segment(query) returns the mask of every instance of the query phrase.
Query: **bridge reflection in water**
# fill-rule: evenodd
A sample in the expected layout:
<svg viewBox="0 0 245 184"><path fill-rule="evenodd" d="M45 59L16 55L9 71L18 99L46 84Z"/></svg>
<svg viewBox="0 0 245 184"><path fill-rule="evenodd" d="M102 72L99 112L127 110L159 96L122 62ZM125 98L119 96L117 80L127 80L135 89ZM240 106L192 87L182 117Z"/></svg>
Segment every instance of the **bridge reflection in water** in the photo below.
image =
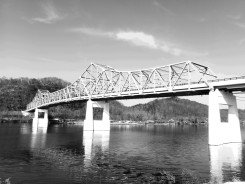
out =
<svg viewBox="0 0 245 184"><path fill-rule="evenodd" d="M47 131L48 127L40 128L41 127L32 126L31 135L31 148L45 148L46 144L47 135Z"/></svg>
<svg viewBox="0 0 245 184"><path fill-rule="evenodd" d="M83 131L83 136L84 152L85 157L84 160L84 164L85 168L89 168L92 164L92 162L97 153L104 153L109 151L109 147L110 131Z"/></svg>
<svg viewBox="0 0 245 184"><path fill-rule="evenodd" d="M225 144L217 146L211 146L209 147L210 153L210 167L211 179L211 183L222 183L225 181L230 181L231 176L235 181L236 177L235 174L240 173L241 173L242 150L242 143L232 143L228 144Z"/></svg>

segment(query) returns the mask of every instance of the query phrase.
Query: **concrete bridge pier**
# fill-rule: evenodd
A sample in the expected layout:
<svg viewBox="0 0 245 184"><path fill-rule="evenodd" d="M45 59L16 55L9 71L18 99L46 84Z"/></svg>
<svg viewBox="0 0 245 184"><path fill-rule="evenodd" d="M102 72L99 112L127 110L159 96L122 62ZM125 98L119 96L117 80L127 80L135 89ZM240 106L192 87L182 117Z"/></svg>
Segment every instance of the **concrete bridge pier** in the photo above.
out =
<svg viewBox="0 0 245 184"><path fill-rule="evenodd" d="M48 110L46 109L35 109L33 121L33 128L37 127L38 128L47 128L48 126Z"/></svg>
<svg viewBox="0 0 245 184"><path fill-rule="evenodd" d="M89 100L87 101L86 116L84 122L84 127L83 127L85 131L97 131L95 130L109 131L110 129L110 120L109 107L109 103L104 101L95 101ZM102 120L94 120L94 115L93 108L96 107L101 108L103 109Z"/></svg>
<svg viewBox="0 0 245 184"><path fill-rule="evenodd" d="M236 98L232 93L227 92L216 89L217 90L211 90L209 94L209 145L219 145L227 143L242 142L241 135L240 123L239 121L237 105ZM221 120L220 105L227 105L228 109L228 122L222 122Z"/></svg>

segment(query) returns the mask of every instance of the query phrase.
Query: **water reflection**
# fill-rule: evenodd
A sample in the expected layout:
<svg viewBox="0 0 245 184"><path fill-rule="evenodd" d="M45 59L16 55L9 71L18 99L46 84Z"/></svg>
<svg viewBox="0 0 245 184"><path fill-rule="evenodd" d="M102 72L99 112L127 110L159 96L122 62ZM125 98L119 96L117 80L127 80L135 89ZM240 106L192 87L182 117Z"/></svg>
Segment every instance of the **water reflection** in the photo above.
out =
<svg viewBox="0 0 245 184"><path fill-rule="evenodd" d="M25 135L30 134L31 130L31 128L29 124L27 123L24 123L20 124L20 133L23 134L27 134Z"/></svg>
<svg viewBox="0 0 245 184"><path fill-rule="evenodd" d="M0 173L4 176L9 177L13 177L13 183L48 183L52 183L56 184L65 183L102 183L109 178L123 178L130 175L122 174L127 170L124 168L130 168L133 176L136 172L151 173L155 172L155 168L160 168L178 176L183 168L196 172L201 179L213 183L222 183L236 178L245 181L245 147L240 144L229 144L221 146L216 146L208 147L208 129L204 126L152 126L154 125L140 126L135 125L129 126L123 126L112 125L110 131L83 131L83 126L51 126L47 129L40 128L36 129L30 123L24 124L2 124L0 126ZM243 135L245 135L245 127L242 127ZM26 182L26 178L29 178L29 182Z"/></svg>
<svg viewBox="0 0 245 184"><path fill-rule="evenodd" d="M229 144L226 144L218 146L211 146L209 147L210 153L210 163L211 179L211 183L222 183L225 181L231 181L232 178L236 178L235 174L236 175L240 173L241 162L242 152L242 144L240 143L233 143Z"/></svg>
<svg viewBox="0 0 245 184"><path fill-rule="evenodd" d="M45 148L47 136L47 129L48 129L47 127L41 128L39 128L35 126L32 127L31 138L31 142L30 146L32 149L35 148Z"/></svg>
<svg viewBox="0 0 245 184"><path fill-rule="evenodd" d="M95 156L102 155L101 153L107 152L109 148L110 131L84 131L83 134L83 141L85 154L84 163L85 168L86 168L90 167Z"/></svg>

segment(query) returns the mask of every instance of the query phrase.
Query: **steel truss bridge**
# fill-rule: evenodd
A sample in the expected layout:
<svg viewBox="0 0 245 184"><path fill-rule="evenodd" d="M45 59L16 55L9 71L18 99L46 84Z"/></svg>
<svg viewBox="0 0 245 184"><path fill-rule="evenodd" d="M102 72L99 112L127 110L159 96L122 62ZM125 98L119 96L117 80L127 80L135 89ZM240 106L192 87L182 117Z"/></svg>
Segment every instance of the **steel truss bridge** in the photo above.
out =
<svg viewBox="0 0 245 184"><path fill-rule="evenodd" d="M204 95L209 94L209 91L216 88L228 91L240 91L245 89L245 77L239 77L222 79L218 79L217 75L208 67L191 61L177 63L148 69L132 71L119 71L111 67L100 64L91 63L78 79L67 87L54 92L50 92L46 90L38 90L33 100L27 106L26 111L33 111L38 108L46 108L51 106L74 101L85 101L89 100L98 101L104 100L127 99L159 97L179 96L196 95Z"/></svg>
<svg viewBox="0 0 245 184"><path fill-rule="evenodd" d="M91 63L88 67L76 81L65 88L51 93L46 90L38 90L35 97L27 106L27 112L35 111L33 121L33 127L48 127L48 107L75 101L87 101L86 111L86 115L83 126L83 131L94 131L101 130L106 131L110 130L110 116L108 100L159 97L198 95L209 95L209 115L208 119L209 125L209 145L217 145L234 142L242 142L239 118L236 97L233 92L245 92L245 77L236 77L232 78L218 79L217 75L208 67L191 61L182 62L153 68L134 71L119 71L111 67L99 64ZM220 105L226 105L228 108L228 122L223 123L221 119ZM94 120L93 115L93 107L103 108L102 120ZM45 115L43 117L39 116L40 113Z"/></svg>

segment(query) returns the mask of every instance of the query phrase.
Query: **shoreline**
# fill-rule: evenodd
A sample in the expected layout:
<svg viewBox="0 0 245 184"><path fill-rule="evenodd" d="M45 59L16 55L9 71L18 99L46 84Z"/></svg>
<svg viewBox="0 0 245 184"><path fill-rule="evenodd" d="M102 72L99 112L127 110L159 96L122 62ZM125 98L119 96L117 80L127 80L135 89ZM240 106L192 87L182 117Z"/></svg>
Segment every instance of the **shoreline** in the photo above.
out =
<svg viewBox="0 0 245 184"><path fill-rule="evenodd" d="M173 126L180 125L208 125L208 123L187 123L173 122L165 123L149 122L151 123L143 122L123 122L117 121L119 122L111 122L110 125L133 125L131 126L135 125L148 126L146 125L155 126L164 126L175 125ZM53 119L49 119L49 123L53 125L84 125L83 120L67 119L61 120ZM0 119L0 123L10 123L8 122L17 123L31 123L32 121L32 119L30 118L16 119L18 118L13 119L9 118L2 118L4 119Z"/></svg>

